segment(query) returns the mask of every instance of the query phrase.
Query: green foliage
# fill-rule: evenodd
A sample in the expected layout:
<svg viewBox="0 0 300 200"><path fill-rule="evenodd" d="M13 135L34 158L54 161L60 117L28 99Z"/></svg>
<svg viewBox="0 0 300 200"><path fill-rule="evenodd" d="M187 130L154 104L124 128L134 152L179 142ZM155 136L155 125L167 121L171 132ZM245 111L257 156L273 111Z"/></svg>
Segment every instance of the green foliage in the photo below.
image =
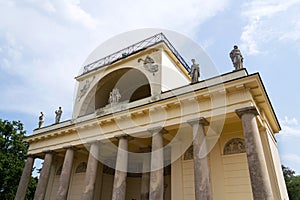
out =
<svg viewBox="0 0 300 200"><path fill-rule="evenodd" d="M282 168L288 192L289 198L291 200L300 200L300 176L296 176L294 171L289 168L282 165Z"/></svg>
<svg viewBox="0 0 300 200"><path fill-rule="evenodd" d="M18 185L25 163L28 146L28 144L23 141L26 132L23 129L23 124L19 121L14 121L10 122L6 120L0 120L0 199L4 199L9 200L14 198ZM30 183L32 189L36 185L36 181L33 177Z"/></svg>
<svg viewBox="0 0 300 200"><path fill-rule="evenodd" d="M38 178L36 177L31 177L31 179L29 183L27 191L25 200L30 200L34 199L34 195L36 187L38 182Z"/></svg>

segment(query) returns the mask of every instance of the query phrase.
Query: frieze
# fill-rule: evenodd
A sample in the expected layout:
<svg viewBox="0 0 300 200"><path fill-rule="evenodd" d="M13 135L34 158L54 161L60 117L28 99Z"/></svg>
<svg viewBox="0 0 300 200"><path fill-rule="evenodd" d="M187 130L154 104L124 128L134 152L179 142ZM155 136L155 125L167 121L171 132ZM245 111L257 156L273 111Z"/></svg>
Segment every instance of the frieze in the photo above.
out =
<svg viewBox="0 0 300 200"><path fill-rule="evenodd" d="M226 144L224 148L223 153L225 155L241 153L244 153L245 151L245 147L244 140L240 138L234 138L230 140L226 143Z"/></svg>
<svg viewBox="0 0 300 200"><path fill-rule="evenodd" d="M75 173L82 173L86 172L87 164L86 162L81 162L77 167Z"/></svg>
<svg viewBox="0 0 300 200"><path fill-rule="evenodd" d="M158 68L158 64L155 64L155 61L149 56L148 55L145 59L139 58L138 61L139 64L142 60L144 68L155 76L155 73L159 70Z"/></svg>
<svg viewBox="0 0 300 200"><path fill-rule="evenodd" d="M82 99L82 97L86 94L89 89L91 85L91 84L95 78L95 76L92 77L92 78L85 80L85 83L80 90L77 98L78 102Z"/></svg>

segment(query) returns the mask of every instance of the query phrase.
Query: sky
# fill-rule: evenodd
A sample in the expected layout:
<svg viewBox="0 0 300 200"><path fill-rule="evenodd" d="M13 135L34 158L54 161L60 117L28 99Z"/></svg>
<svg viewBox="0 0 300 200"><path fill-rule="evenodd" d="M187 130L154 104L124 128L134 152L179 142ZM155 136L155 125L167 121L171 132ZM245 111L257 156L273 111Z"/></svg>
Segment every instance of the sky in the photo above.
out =
<svg viewBox="0 0 300 200"><path fill-rule="evenodd" d="M148 28L155 28L166 29L180 33L191 39L200 45L213 62L220 74L232 71L233 69L229 54L234 44L238 45L242 52L244 59L244 66L251 74L259 71L277 116L280 122L282 130L276 137L282 163L300 174L300 83L299 79L300 47L300 0L249 0L245 1L223 0L192 0L178 1L170 0L134 1L125 0L121 1L103 0L99 1L89 0L0 0L0 88L1 92L0 105L0 119L19 120L23 123L28 135L32 134L32 130L37 128L39 114L42 110L45 114L45 125L54 123L54 111L61 105L63 109L62 121L71 119L75 87L76 83L75 79L89 54L98 46L109 39L121 33L137 29Z"/></svg>

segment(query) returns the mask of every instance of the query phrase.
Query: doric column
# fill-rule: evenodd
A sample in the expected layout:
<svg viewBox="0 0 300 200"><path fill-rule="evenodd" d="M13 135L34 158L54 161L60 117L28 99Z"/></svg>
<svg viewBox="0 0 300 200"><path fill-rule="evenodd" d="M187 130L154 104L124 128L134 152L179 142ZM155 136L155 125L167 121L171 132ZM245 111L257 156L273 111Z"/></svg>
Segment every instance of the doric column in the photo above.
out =
<svg viewBox="0 0 300 200"><path fill-rule="evenodd" d="M32 170L34 162L34 157L31 155L27 155L27 159L25 165L25 166L22 173L21 179L20 179L17 191L15 198L15 200L21 200L25 199L26 193L28 186L28 185L30 181Z"/></svg>
<svg viewBox="0 0 300 200"><path fill-rule="evenodd" d="M84 187L83 191L82 200L92 200L94 197L95 181L96 183L97 171L98 165L99 145L97 142L93 142L95 143L92 143L90 148L88 161L86 173L85 178Z"/></svg>
<svg viewBox="0 0 300 200"><path fill-rule="evenodd" d="M112 200L125 200L126 192L126 183L128 159L128 137L130 136L125 135L123 136L117 137L119 140L117 156L116 163L115 174L114 178L113 189Z"/></svg>
<svg viewBox="0 0 300 200"><path fill-rule="evenodd" d="M44 200L44 199L46 192L48 181L49 179L51 166L53 158L53 152L51 151L47 151L45 155L43 166L41 171L37 186L35 193L34 200Z"/></svg>
<svg viewBox="0 0 300 200"><path fill-rule="evenodd" d="M201 117L202 118L187 121L192 126L193 130L193 151L194 167L194 171L195 193L195 199L204 200L210 200L211 198L210 182L209 175L208 155L207 149L206 146L206 142L204 126L208 125L209 124L207 120L205 118Z"/></svg>
<svg viewBox="0 0 300 200"><path fill-rule="evenodd" d="M141 200L147 200L149 199L149 195L150 177L150 158L151 160L150 153L151 148L142 148L141 150L144 155L143 156L142 174L141 187Z"/></svg>
<svg viewBox="0 0 300 200"><path fill-rule="evenodd" d="M160 127L155 127L147 130L152 133L152 144L151 163L150 184L150 188L149 199L154 200L163 200L164 184L164 179L163 170L164 166L163 145L163 139L162 135L167 132L164 128Z"/></svg>
<svg viewBox="0 0 300 200"><path fill-rule="evenodd" d="M251 182L252 191L254 199L267 199L265 200L273 199L272 191L267 169L260 136L256 120L256 116L258 113L255 107L251 106L252 107L248 107L236 110L237 115L241 118L243 128L245 144L245 148L247 156L248 163Z"/></svg>
<svg viewBox="0 0 300 200"><path fill-rule="evenodd" d="M60 174L59 187L56 196L56 200L66 200L67 198L68 191L70 182L72 169L75 151L75 147L69 146L71 147L64 147L67 149L66 152L62 169L61 176Z"/></svg>

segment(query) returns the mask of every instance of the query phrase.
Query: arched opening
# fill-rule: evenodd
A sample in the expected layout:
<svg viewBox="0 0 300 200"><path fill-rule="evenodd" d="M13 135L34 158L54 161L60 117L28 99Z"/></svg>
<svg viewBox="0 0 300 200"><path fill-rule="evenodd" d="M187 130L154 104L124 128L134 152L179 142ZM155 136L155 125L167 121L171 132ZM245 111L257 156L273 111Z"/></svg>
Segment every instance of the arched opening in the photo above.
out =
<svg viewBox="0 0 300 200"><path fill-rule="evenodd" d="M127 103L131 102L151 96L151 90L149 82L147 78L143 73L138 70L130 68L124 68L115 71L107 75L100 80L97 86L95 97L95 109L98 109L104 107L109 103L109 99L110 93L114 88L118 89L121 96L118 102L127 102Z"/></svg>

